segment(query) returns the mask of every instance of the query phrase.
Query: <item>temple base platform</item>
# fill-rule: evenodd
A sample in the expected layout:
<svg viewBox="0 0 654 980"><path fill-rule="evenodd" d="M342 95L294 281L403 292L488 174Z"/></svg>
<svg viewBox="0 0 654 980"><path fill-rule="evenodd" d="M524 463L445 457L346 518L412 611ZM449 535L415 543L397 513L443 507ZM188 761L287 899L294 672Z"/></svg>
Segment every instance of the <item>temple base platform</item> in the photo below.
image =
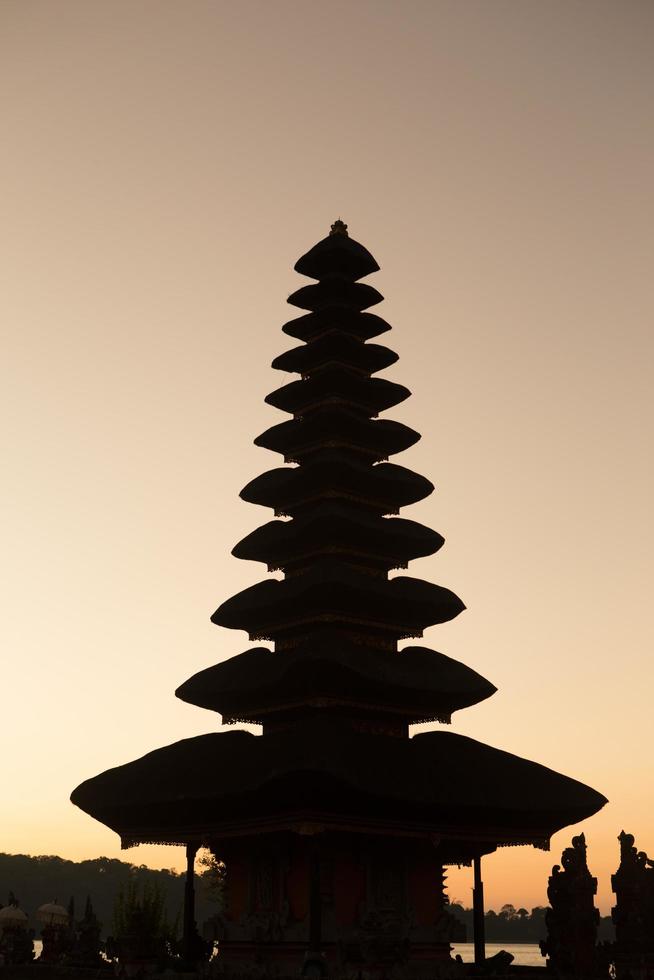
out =
<svg viewBox="0 0 654 980"><path fill-rule="evenodd" d="M451 959L451 942L464 938L457 921L448 913L444 890L445 877L433 842L423 838L392 838L341 832L309 834L283 833L215 842L211 848L226 867L226 899L224 911L205 924L204 937L218 942L220 966L226 977L240 978L305 976L375 980L433 980L435 976L450 975L457 964Z"/></svg>

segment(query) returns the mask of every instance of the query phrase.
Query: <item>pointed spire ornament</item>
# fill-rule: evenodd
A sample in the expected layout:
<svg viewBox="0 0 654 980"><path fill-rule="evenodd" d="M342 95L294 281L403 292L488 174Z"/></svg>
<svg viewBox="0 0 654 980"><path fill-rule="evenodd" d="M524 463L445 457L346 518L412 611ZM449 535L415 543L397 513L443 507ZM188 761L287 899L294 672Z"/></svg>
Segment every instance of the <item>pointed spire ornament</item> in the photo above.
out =
<svg viewBox="0 0 654 980"><path fill-rule="evenodd" d="M330 234L331 236L339 234L348 237L347 225L339 217L331 226Z"/></svg>

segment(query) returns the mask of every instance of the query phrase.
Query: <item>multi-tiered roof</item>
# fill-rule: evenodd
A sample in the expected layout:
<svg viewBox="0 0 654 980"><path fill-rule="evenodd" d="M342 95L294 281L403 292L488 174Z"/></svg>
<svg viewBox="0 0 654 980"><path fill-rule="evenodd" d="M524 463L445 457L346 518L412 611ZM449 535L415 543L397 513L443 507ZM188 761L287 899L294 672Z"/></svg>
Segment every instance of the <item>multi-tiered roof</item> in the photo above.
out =
<svg viewBox="0 0 654 980"><path fill-rule="evenodd" d="M177 691L180 698L221 712L226 719L281 724L291 716L321 710L357 715L359 723L407 725L422 720L449 721L452 712L489 696L496 689L472 670L422 646L405 648L398 656L398 640L421 635L425 627L451 619L464 608L460 599L447 589L408 576L388 576L414 559L435 553L444 544L440 534L416 522L396 517L401 507L430 495L434 485L411 471L385 460L419 440L419 434L400 423L378 418L380 412L410 397L408 388L372 375L397 361L396 353L369 340L391 329L384 319L364 311L383 300L379 291L357 280L379 269L369 252L349 237L342 222L336 222L331 235L299 260L295 270L319 280L292 293L287 302L311 312L286 324L283 330L304 342L275 359L272 367L302 376L271 393L265 401L293 416L260 435L255 444L280 452L288 465L265 473L247 485L240 495L247 501L272 508L278 518L253 531L232 550L236 557L263 562L270 571L283 571L284 579L263 581L222 604L212 618L219 625L247 630L252 640L273 640L276 652L261 647L198 674Z"/></svg>
<svg viewBox="0 0 654 980"><path fill-rule="evenodd" d="M179 698L223 714L223 720L264 724L262 738L238 730L184 740L85 782L73 793L73 801L118 831L126 844L146 841L207 843L224 835L298 827L310 819L332 829L436 834L442 842L443 861L462 861L505 842L545 845L553 831L594 813L606 800L588 787L536 764L455 734L437 731L408 738L408 725L421 721L449 721L453 712L489 697L496 688L470 668L426 647L397 645L457 616L465 606L449 589L394 571L441 548L443 537L419 523L396 516L402 508L431 494L431 482L388 459L417 442L420 435L403 424L377 416L410 396L407 388L375 375L395 362L398 355L373 340L390 329L388 322L367 311L383 299L379 291L359 280L379 269L375 259L337 221L328 235L296 263L295 270L316 281L297 290L287 301L308 312L284 325L284 332L302 342L276 359L272 367L301 377L278 388L266 400L292 417L263 432L255 444L281 453L286 465L263 474L244 487L242 499L271 508L277 517L245 537L232 551L236 557L258 561L285 577L261 581L223 603L211 618L217 625L247 631L251 640L272 642L274 648L259 646L195 675L177 690Z"/></svg>

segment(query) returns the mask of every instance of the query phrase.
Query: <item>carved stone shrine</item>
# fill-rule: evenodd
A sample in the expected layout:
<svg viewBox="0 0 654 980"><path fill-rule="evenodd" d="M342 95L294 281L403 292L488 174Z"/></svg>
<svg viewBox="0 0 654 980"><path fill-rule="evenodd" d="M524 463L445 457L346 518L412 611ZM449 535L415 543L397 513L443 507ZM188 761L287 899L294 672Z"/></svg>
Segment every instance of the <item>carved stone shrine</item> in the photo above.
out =
<svg viewBox="0 0 654 980"><path fill-rule="evenodd" d="M613 955L617 980L648 980L654 976L654 862L642 851L637 851L634 836L623 831L619 834L620 850L620 864L618 870L611 876L612 888L616 896L616 903L611 914L615 927L616 937L613 949Z"/></svg>
<svg viewBox="0 0 654 980"><path fill-rule="evenodd" d="M591 977L597 974L596 947L599 913L594 904L594 898L597 892L597 880L588 869L585 837L583 833L572 838L572 846L565 849L562 854L562 866L555 865L550 876L547 893L550 905L545 917L548 934L547 939L540 944L542 954L547 957L547 967L559 976L581 977Z"/></svg>

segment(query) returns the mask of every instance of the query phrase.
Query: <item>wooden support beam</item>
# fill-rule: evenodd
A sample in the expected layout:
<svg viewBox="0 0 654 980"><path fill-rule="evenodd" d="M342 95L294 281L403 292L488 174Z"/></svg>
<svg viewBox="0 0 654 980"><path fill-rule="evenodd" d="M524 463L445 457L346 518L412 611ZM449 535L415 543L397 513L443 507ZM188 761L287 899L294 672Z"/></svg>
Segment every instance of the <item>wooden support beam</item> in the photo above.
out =
<svg viewBox="0 0 654 980"><path fill-rule="evenodd" d="M473 857L474 876L473 897L473 919L474 941L474 961L476 966L482 966L485 962L485 937L484 904L483 883L481 875L481 856Z"/></svg>
<svg viewBox="0 0 654 980"><path fill-rule="evenodd" d="M186 869L184 897L183 930L183 944L184 958L189 961L193 961L196 946L195 941L196 933L195 908L194 869L196 855L199 847L194 844L187 844L186 851L187 864Z"/></svg>
<svg viewBox="0 0 654 980"><path fill-rule="evenodd" d="M322 908L319 835L315 835L312 840L311 853L310 884L310 922L309 951L313 954L320 954L322 942Z"/></svg>

